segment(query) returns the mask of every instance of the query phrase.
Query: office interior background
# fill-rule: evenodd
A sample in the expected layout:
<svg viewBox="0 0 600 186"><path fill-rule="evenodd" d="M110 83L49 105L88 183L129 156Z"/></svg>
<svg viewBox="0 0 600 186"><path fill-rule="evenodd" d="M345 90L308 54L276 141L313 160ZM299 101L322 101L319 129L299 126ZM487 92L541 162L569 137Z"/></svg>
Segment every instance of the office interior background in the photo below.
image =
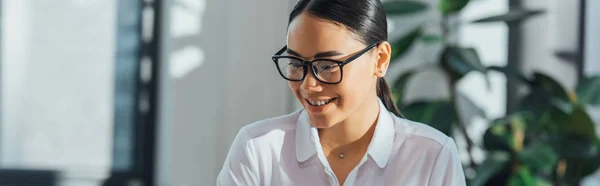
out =
<svg viewBox="0 0 600 186"><path fill-rule="evenodd" d="M269 58L284 45L288 14L298 0L54 0L0 0L0 105L0 185L36 185L79 186L117 185L139 186L148 185L198 186L213 185L234 137L241 127L255 121L288 113L301 108ZM569 90L575 90L582 77L600 76L600 11L600 0L471 0L453 19L451 25L457 25L452 39L459 45L476 48L483 66L505 66L515 68L530 77L534 71L544 73ZM466 131L472 138L475 146L468 152L465 137L455 136L464 163L473 162L480 164L490 155L483 148L483 136L492 119L504 116L516 101L513 96L521 91L510 78L497 73L488 74L489 86L482 73L470 72L456 84L456 89L483 111L483 115L470 117ZM437 9L441 0L414 0L428 6L424 11L389 19L390 40L401 38L420 24L426 33L441 33L440 23L442 16ZM393 81L407 72L436 60L442 47L418 40L411 45L405 54L392 64L386 78ZM407 85L404 97L408 100L436 99L450 96L439 68L416 74ZM516 25L497 22L470 24L472 20L506 13L521 9L541 11ZM590 105L585 108L596 125L596 133L600 134L600 105ZM582 178L581 185L600 185L600 170ZM477 176L476 170L466 169L469 179Z"/></svg>

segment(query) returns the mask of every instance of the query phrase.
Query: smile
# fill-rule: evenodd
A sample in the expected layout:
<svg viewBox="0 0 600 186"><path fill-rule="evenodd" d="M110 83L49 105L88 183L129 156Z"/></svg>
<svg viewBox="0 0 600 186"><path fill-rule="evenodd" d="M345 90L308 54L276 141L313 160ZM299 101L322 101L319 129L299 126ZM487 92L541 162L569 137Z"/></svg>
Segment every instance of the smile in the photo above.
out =
<svg viewBox="0 0 600 186"><path fill-rule="evenodd" d="M322 106L327 104L330 103L336 99L337 98L330 98L332 99L324 100L310 100L306 99L307 102L312 106Z"/></svg>

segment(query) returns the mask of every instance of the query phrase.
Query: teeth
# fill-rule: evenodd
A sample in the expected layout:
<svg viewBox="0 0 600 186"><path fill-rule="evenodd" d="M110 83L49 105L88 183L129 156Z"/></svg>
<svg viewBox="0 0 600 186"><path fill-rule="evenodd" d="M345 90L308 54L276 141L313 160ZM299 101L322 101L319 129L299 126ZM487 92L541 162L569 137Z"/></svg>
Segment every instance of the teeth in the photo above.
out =
<svg viewBox="0 0 600 186"><path fill-rule="evenodd" d="M309 103L314 106L321 106L326 104L332 101L333 99L333 98L329 100L322 100L318 101L308 100Z"/></svg>

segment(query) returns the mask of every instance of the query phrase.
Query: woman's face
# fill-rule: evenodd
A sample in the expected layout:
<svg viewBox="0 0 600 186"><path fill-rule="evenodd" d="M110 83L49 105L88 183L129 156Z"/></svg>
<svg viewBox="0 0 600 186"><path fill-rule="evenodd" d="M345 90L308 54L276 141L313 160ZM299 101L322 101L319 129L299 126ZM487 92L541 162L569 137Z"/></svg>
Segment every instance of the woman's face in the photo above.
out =
<svg viewBox="0 0 600 186"><path fill-rule="evenodd" d="M289 81L289 85L296 97L300 101L307 112L314 127L321 128L328 128L343 121L358 110L366 100L376 99L376 79L383 76L381 69L379 50L382 46L378 46L344 66L342 80L339 84L326 84L318 81L313 74L309 71L303 81ZM288 50L287 55L295 56L304 60L314 60L316 55L320 59L331 59L342 61L364 49L368 46L357 40L357 36L343 26L316 17L306 13L302 13L291 22L288 31L287 42ZM389 44L384 42L385 47L389 50ZM386 62L383 68L388 68Z"/></svg>

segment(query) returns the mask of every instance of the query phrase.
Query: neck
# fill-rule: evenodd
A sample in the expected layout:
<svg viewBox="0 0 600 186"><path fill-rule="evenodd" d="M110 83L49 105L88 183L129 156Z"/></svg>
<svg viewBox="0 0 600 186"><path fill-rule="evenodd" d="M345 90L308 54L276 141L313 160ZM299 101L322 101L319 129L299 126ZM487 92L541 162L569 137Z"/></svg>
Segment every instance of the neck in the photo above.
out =
<svg viewBox="0 0 600 186"><path fill-rule="evenodd" d="M380 111L379 106L379 102L375 96L374 98L366 100L359 108L346 119L330 128L319 129L319 137L322 145L329 147L331 149L335 149L342 146L368 145L373 135L378 116Z"/></svg>

